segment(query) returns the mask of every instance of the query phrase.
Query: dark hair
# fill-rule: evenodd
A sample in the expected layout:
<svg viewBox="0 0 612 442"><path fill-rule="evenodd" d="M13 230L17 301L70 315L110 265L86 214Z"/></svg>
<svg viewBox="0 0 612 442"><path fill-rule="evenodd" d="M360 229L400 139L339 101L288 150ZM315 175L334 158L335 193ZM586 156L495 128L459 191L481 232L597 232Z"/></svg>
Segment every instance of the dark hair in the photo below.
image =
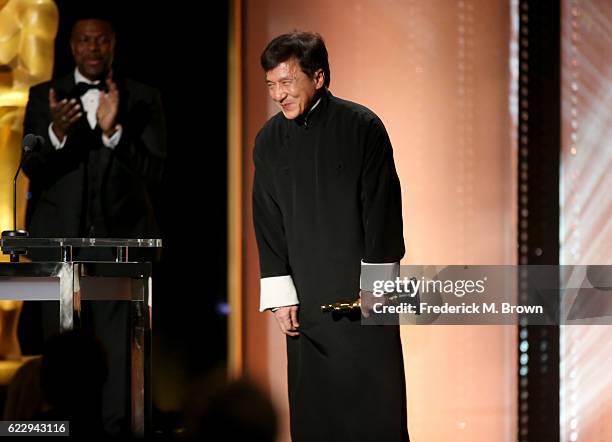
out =
<svg viewBox="0 0 612 442"><path fill-rule="evenodd" d="M265 72L272 70L281 63L286 61L293 57L297 59L302 70L305 74L312 78L318 69L322 69L324 73L324 85L329 88L330 80L330 73L327 50L323 39L319 34L311 32L294 31L289 33L278 36L271 41L264 50L260 59L261 65Z"/></svg>
<svg viewBox="0 0 612 442"><path fill-rule="evenodd" d="M113 36L116 36L116 31L115 26L111 20L106 15L102 14L84 14L79 16L72 21L71 26L71 31L70 36L73 37L75 28L76 28L77 24L83 21L95 20L98 21L103 22L108 25Z"/></svg>

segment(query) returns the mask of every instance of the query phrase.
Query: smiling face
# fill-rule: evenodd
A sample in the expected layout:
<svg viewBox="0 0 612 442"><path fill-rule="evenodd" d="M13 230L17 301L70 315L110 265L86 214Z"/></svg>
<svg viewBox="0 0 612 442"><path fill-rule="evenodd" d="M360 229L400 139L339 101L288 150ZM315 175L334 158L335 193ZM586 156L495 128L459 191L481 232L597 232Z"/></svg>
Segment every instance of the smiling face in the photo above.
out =
<svg viewBox="0 0 612 442"><path fill-rule="evenodd" d="M93 20L82 20L76 23L73 29L71 40L71 49L76 64L81 74L90 80L98 80L105 76L109 71L112 64L115 44L115 38L113 30L110 24L104 21L91 19Z"/></svg>
<svg viewBox="0 0 612 442"><path fill-rule="evenodd" d="M324 86L324 75L322 70L315 71L314 78L311 78L302 71L296 58L292 58L279 64L271 70L267 71L265 76L268 89L270 96L278 105L286 118L291 120L296 118L305 113L310 107L317 92Z"/></svg>

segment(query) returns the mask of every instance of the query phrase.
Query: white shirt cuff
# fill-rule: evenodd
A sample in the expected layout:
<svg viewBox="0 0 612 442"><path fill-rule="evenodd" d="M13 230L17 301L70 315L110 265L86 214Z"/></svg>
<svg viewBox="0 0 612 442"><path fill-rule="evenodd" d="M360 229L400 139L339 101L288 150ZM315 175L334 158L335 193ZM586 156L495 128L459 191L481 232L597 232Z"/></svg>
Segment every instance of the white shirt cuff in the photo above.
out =
<svg viewBox="0 0 612 442"><path fill-rule="evenodd" d="M390 280L394 282L398 276L399 278L400 268L399 262L387 263L366 263L362 261L361 264L360 285L360 289L373 292L374 290L374 281L385 281Z"/></svg>
<svg viewBox="0 0 612 442"><path fill-rule="evenodd" d="M105 146L111 149L113 149L119 144L121 137L122 133L122 129L121 125L117 125L115 131L111 137L107 137L103 132L102 137L102 141Z"/></svg>
<svg viewBox="0 0 612 442"><path fill-rule="evenodd" d="M56 150L63 148L66 142L67 138L65 135L63 139L60 143L60 141L55 134L52 128L52 123L50 123L48 129L48 133L51 143Z"/></svg>
<svg viewBox="0 0 612 442"><path fill-rule="evenodd" d="M261 278L260 299L260 313L268 309L299 304L297 293L291 275L285 275L283 276Z"/></svg>

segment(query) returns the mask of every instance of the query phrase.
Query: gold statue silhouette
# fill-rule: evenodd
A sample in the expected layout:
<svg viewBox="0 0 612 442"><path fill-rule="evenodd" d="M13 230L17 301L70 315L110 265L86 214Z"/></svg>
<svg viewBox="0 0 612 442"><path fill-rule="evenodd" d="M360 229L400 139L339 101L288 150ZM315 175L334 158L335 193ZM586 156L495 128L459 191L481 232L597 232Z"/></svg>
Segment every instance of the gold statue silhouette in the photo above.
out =
<svg viewBox="0 0 612 442"><path fill-rule="evenodd" d="M51 79L54 55L54 42L58 25L58 10L53 0L0 0L0 231L13 229L12 220L12 192L11 183L20 161L24 114L30 86ZM20 359L21 352L17 336L17 324L23 301L0 301L0 359ZM22 173L18 182L18 227L24 223L25 205L25 197L27 189L27 180ZM0 257L4 262L7 257Z"/></svg>

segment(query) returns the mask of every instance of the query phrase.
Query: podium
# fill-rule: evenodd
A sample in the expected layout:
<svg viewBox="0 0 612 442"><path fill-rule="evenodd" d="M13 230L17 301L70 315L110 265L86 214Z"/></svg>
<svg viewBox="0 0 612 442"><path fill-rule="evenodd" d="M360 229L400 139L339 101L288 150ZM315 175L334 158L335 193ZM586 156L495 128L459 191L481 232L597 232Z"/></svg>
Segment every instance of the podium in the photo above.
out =
<svg viewBox="0 0 612 442"><path fill-rule="evenodd" d="M61 332L80 327L80 303L88 301L130 301L130 402L132 435L142 437L151 432L151 348L152 262L129 262L129 250L133 248L161 248L161 239L38 238L18 237L2 237L0 247L4 254L21 255L34 248L57 249L57 261L47 262L20 262L0 263L0 300L45 301L59 301L58 327ZM113 247L117 259L113 262L81 262L72 260L74 248Z"/></svg>

